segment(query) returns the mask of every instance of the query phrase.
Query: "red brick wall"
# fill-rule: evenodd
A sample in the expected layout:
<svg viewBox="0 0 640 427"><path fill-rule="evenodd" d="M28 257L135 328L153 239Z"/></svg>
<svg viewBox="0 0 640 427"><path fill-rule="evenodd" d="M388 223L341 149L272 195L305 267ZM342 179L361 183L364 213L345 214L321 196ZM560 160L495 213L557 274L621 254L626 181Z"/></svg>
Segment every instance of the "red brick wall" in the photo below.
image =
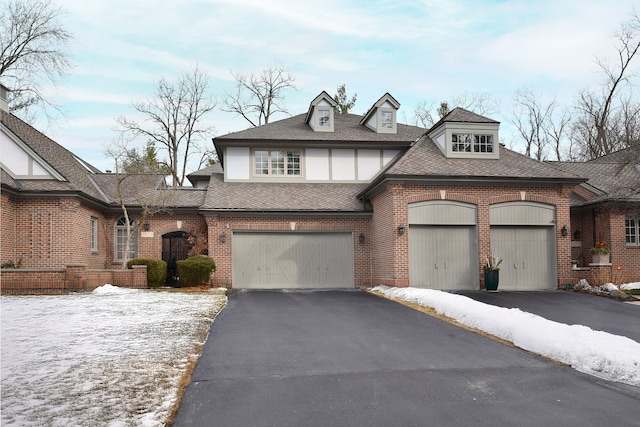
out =
<svg viewBox="0 0 640 427"><path fill-rule="evenodd" d="M130 288L147 288L147 279L146 266L135 266L130 270L88 270L85 265L79 265L73 264L61 269L3 269L0 278L0 290L2 295L45 294L61 294L76 291L88 291L107 284Z"/></svg>
<svg viewBox="0 0 640 427"><path fill-rule="evenodd" d="M561 237L561 230L564 224L570 225L569 198L572 188L568 186L552 187L530 187L520 188L493 186L420 185L389 184L385 191L374 197L372 201L375 213L372 222L372 230L373 248L371 256L372 260L372 284L384 284L396 286L409 286L408 243L408 231L402 236L397 234L398 225L408 223L408 203L441 199L458 201L477 205L478 211L479 259L478 269L480 273L485 256L490 250L489 206L498 203L523 200L554 205L556 209L556 224L558 285L563 285L571 282L571 257L570 236Z"/></svg>
<svg viewBox="0 0 640 427"><path fill-rule="evenodd" d="M0 236L1 240L0 245L0 264L11 262L14 263L18 262L18 258L16 252L16 206L14 201L5 193L0 193L0 224L1 232Z"/></svg>
<svg viewBox="0 0 640 427"><path fill-rule="evenodd" d="M373 243L371 239L369 230L370 218L308 218L302 217L280 218L258 217L229 217L207 216L209 254L216 262L217 271L212 276L213 284L221 286L232 286L232 250L233 240L232 231L237 230L288 231L292 229L291 223L295 223L294 229L298 231L344 231L353 232L354 240L354 286L369 285L371 282L370 275L371 265L369 257L370 248ZM365 236L365 243L360 245L358 238L362 232ZM226 243L220 242L220 237L222 233L226 234Z"/></svg>

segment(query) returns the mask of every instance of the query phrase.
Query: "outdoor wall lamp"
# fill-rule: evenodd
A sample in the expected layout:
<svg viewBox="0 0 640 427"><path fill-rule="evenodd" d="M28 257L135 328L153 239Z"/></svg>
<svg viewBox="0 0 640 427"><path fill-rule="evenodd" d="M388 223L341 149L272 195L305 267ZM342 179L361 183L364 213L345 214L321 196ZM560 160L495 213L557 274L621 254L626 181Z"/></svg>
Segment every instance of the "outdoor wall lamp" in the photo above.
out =
<svg viewBox="0 0 640 427"><path fill-rule="evenodd" d="M147 231L150 229L150 224L146 222L143 225L144 230Z"/></svg>
<svg viewBox="0 0 640 427"><path fill-rule="evenodd" d="M365 235L362 233L360 233L358 239L358 240L360 244L364 244L365 242Z"/></svg>
<svg viewBox="0 0 640 427"><path fill-rule="evenodd" d="M562 227L561 231L561 235L564 237L566 237L568 234L568 226L566 224Z"/></svg>
<svg viewBox="0 0 640 427"><path fill-rule="evenodd" d="M227 238L226 234L224 233L223 232L220 236L220 241L221 243L225 243Z"/></svg>
<svg viewBox="0 0 640 427"><path fill-rule="evenodd" d="M405 235L406 225L402 224L400 224L397 229L398 235Z"/></svg>

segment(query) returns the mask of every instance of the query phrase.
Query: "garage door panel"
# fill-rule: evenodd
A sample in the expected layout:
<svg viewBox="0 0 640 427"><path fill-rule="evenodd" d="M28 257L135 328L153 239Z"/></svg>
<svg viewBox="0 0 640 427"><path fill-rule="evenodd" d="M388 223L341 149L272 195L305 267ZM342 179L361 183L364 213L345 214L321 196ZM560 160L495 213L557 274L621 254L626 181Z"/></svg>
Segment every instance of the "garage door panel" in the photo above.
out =
<svg viewBox="0 0 640 427"><path fill-rule="evenodd" d="M354 287L353 248L352 233L249 233L235 232L233 236L232 246L233 258L233 287L242 288L277 289L284 288L323 288Z"/></svg>

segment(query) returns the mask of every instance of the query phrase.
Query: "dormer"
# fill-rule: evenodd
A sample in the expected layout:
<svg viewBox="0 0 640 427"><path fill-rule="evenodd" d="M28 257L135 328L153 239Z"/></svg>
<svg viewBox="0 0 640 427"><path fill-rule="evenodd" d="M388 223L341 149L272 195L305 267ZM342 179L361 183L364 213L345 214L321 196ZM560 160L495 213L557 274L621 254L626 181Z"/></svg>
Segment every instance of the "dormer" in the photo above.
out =
<svg viewBox="0 0 640 427"><path fill-rule="evenodd" d="M499 159L499 151L498 138L499 122L493 120L461 108L455 108L431 128L427 135L431 138L447 158L468 158Z"/></svg>
<svg viewBox="0 0 640 427"><path fill-rule="evenodd" d="M396 134L397 130L396 113L400 106L400 104L388 93L386 93L369 109L360 122L361 125L364 125L378 133L387 133Z"/></svg>
<svg viewBox="0 0 640 427"><path fill-rule="evenodd" d="M322 91L311 103L306 116L305 121L315 132L334 132L334 110L337 105L336 101L325 91Z"/></svg>

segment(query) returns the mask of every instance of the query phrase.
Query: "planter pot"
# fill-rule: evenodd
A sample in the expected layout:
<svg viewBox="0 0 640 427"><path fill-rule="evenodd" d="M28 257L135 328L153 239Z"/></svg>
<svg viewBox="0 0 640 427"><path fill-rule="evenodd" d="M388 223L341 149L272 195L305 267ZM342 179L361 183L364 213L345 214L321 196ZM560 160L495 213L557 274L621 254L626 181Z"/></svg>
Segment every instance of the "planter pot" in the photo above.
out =
<svg viewBox="0 0 640 427"><path fill-rule="evenodd" d="M499 277L499 271L497 270L485 270L484 273L485 289L488 291L496 291L498 287Z"/></svg>
<svg viewBox="0 0 640 427"><path fill-rule="evenodd" d="M610 254L592 254L592 260L593 264L609 264L610 262Z"/></svg>

